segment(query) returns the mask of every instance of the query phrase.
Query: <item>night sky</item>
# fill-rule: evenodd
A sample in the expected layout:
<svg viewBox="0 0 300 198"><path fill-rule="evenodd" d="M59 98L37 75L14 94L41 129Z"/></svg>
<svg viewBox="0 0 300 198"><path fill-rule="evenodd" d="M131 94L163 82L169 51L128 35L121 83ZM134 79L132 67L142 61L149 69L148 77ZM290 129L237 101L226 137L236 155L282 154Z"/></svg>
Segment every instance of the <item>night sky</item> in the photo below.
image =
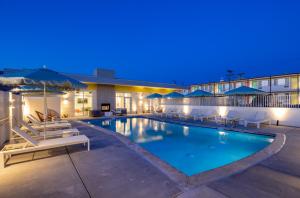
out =
<svg viewBox="0 0 300 198"><path fill-rule="evenodd" d="M237 73L245 72L247 77L296 72L300 72L300 1L283 1L246 0L242 1L222 0L191 1L187 0L177 1L152 0L122 1L109 0L105 1L75 0L18 0L0 0L0 67L25 68L40 67L45 64L49 68L62 72L91 74L95 67L111 68L117 70L118 77L132 79L162 82L193 83L197 82L216 81L225 78L226 70L231 69Z"/></svg>

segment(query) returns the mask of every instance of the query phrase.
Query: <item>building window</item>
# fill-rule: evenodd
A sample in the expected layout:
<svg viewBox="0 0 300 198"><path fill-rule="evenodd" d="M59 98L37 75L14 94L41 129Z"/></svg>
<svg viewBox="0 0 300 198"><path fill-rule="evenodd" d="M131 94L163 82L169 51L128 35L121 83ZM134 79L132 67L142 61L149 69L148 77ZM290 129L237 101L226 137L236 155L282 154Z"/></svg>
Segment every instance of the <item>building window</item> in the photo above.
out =
<svg viewBox="0 0 300 198"><path fill-rule="evenodd" d="M289 88L290 81L289 78L285 78L285 82L284 86L285 88Z"/></svg>
<svg viewBox="0 0 300 198"><path fill-rule="evenodd" d="M92 92L90 91L77 91L75 94L75 116L87 116L89 112L92 108Z"/></svg>
<svg viewBox="0 0 300 198"><path fill-rule="evenodd" d="M262 89L262 81L260 80L258 81L257 82L257 87L258 89Z"/></svg>
<svg viewBox="0 0 300 198"><path fill-rule="evenodd" d="M278 79L274 79L273 81L273 85L276 86L278 86Z"/></svg>
<svg viewBox="0 0 300 198"><path fill-rule="evenodd" d="M127 112L130 113L132 112L132 100L131 93L125 93L117 92L116 95L116 108L126 108Z"/></svg>
<svg viewBox="0 0 300 198"><path fill-rule="evenodd" d="M286 82L285 78L282 78L278 79L278 85L281 86L285 86L285 80Z"/></svg>
<svg viewBox="0 0 300 198"><path fill-rule="evenodd" d="M261 83L262 87L269 86L269 81L267 80L262 80Z"/></svg>

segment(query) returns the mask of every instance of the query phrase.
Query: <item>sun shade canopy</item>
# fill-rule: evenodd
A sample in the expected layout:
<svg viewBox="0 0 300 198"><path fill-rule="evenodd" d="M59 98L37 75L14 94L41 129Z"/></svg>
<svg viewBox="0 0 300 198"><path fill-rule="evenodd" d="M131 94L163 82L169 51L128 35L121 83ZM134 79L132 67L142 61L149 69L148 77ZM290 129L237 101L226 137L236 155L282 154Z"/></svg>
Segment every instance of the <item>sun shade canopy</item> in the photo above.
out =
<svg viewBox="0 0 300 198"><path fill-rule="evenodd" d="M226 92L224 94L229 96L234 95L260 95L267 94L267 93L261 90L245 86L241 86L241 87L236 88Z"/></svg>
<svg viewBox="0 0 300 198"><path fill-rule="evenodd" d="M23 93L21 94L25 95L43 95L44 89L44 87L43 86L29 85L22 85L17 87L16 87L10 90L12 92L15 94ZM47 87L46 90L47 93L53 95L61 95L66 93L61 90L61 89L53 87Z"/></svg>
<svg viewBox="0 0 300 198"><path fill-rule="evenodd" d="M212 93L201 90L197 90L195 91L190 93L185 96L186 97L204 97L213 96L213 94Z"/></svg>
<svg viewBox="0 0 300 198"><path fill-rule="evenodd" d="M162 95L157 93L153 93L155 94L152 94L148 96L147 95L147 99L153 99L162 98Z"/></svg>
<svg viewBox="0 0 300 198"><path fill-rule="evenodd" d="M164 95L163 98L183 98L184 96L184 95L177 92L171 92L171 93Z"/></svg>
<svg viewBox="0 0 300 198"><path fill-rule="evenodd" d="M35 85L40 86L44 85L52 87L57 87L62 88L67 90L78 89L83 89L87 87L88 86L84 84L77 80L64 75L52 70L44 68L40 68L38 69L8 69L4 70L0 76L0 83L4 85L11 85L15 86L24 85Z"/></svg>

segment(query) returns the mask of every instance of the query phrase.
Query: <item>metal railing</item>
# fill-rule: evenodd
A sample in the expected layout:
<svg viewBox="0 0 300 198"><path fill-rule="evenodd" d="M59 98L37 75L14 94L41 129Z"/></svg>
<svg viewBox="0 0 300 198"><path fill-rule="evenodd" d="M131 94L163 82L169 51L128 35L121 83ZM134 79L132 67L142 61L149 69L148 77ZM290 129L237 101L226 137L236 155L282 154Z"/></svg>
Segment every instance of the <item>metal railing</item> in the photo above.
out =
<svg viewBox="0 0 300 198"><path fill-rule="evenodd" d="M203 106L226 106L249 107L273 107L296 108L300 108L300 102L298 94L289 94L285 95L268 95L246 96L233 96L211 97L199 97L195 98L173 99L163 99L161 102L162 105L180 105Z"/></svg>

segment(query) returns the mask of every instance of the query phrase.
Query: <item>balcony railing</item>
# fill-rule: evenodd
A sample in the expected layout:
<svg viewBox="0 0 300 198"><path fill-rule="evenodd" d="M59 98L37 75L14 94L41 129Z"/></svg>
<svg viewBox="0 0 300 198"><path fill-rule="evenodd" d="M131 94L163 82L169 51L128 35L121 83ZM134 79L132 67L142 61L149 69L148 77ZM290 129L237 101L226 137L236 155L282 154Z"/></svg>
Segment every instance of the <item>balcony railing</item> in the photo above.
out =
<svg viewBox="0 0 300 198"><path fill-rule="evenodd" d="M273 107L296 108L300 108L299 98L298 94L290 94L286 95L269 95L261 96L263 95L251 96L234 96L212 97L202 97L194 98L172 99L162 99L161 104L164 105L180 105L203 106L226 106L249 107Z"/></svg>

